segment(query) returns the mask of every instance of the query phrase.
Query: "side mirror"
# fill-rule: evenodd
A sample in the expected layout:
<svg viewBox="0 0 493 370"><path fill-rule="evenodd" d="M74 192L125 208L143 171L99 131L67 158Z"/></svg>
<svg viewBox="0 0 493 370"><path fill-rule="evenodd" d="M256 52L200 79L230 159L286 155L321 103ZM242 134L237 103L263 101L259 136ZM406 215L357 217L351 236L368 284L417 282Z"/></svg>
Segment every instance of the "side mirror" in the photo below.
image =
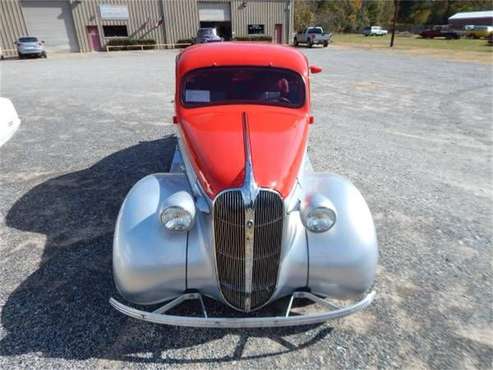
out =
<svg viewBox="0 0 493 370"><path fill-rule="evenodd" d="M315 74L322 72L322 68L315 65L310 65L309 70L310 68L310 73Z"/></svg>
<svg viewBox="0 0 493 370"><path fill-rule="evenodd" d="M42 44L45 44L45 41L41 41Z"/></svg>

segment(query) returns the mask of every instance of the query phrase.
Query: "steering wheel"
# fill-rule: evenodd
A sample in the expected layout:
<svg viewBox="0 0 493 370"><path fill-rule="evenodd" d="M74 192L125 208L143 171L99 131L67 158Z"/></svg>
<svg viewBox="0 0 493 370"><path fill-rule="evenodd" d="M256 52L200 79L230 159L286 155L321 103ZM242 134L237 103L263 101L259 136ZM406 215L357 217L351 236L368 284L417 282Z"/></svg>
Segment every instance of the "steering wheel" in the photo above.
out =
<svg viewBox="0 0 493 370"><path fill-rule="evenodd" d="M264 100L269 101L273 101L282 102L287 104L291 104L291 102L288 98L278 96L280 97L270 97Z"/></svg>

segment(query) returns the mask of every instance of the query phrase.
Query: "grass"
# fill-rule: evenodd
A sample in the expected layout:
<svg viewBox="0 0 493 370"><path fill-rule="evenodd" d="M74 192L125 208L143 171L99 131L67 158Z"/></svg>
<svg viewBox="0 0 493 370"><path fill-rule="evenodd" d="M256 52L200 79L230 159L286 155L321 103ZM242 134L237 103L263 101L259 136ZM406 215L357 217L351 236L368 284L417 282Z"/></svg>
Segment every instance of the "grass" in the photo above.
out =
<svg viewBox="0 0 493 370"><path fill-rule="evenodd" d="M476 40L463 38L456 40L447 40L442 38L436 39L425 39L414 35L406 37L396 35L394 42L394 49L402 50L418 54L428 54L436 56L450 57L453 59L461 59L471 61L476 61L489 63L493 63L493 46L488 44L487 40L483 39ZM389 49L390 40L391 36L389 35L378 37L366 37L360 34L334 34L333 39L334 45L348 46L357 47Z"/></svg>

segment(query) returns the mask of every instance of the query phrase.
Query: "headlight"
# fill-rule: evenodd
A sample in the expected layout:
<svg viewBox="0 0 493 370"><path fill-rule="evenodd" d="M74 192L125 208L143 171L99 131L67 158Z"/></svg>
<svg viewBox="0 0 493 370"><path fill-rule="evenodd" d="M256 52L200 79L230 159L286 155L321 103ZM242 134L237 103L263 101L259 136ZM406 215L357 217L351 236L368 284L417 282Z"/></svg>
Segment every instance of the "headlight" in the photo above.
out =
<svg viewBox="0 0 493 370"><path fill-rule="evenodd" d="M317 207L310 210L301 218L306 228L312 232L319 233L327 231L335 224L336 218L336 214L332 209L324 207Z"/></svg>
<svg viewBox="0 0 493 370"><path fill-rule="evenodd" d="M188 230L191 226L193 220L193 216L186 210L181 207L177 206L170 206L164 210L161 214L161 221L165 228L170 231L184 231Z"/></svg>
<svg viewBox="0 0 493 370"><path fill-rule="evenodd" d="M336 214L335 209L331 201L321 194L310 194L305 200L300 210L300 214L303 225L311 232L318 233L326 232L333 227L336 221Z"/></svg>

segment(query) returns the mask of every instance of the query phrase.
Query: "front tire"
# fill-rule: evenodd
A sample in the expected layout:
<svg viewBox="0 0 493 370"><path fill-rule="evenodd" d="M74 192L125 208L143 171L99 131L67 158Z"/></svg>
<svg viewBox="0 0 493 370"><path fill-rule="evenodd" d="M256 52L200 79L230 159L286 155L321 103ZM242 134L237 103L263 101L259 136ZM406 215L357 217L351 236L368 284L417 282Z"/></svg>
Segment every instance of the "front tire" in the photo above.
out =
<svg viewBox="0 0 493 370"><path fill-rule="evenodd" d="M41 55L41 57L46 59L47 57L47 53L44 51Z"/></svg>
<svg viewBox="0 0 493 370"><path fill-rule="evenodd" d="M294 41L294 46L296 47L300 46L299 45L297 38L295 38Z"/></svg>
<svg viewBox="0 0 493 370"><path fill-rule="evenodd" d="M323 44L324 49L325 48L328 47L328 41L325 41Z"/></svg>
<svg viewBox="0 0 493 370"><path fill-rule="evenodd" d="M309 40L308 43L308 47L311 48L313 47L313 44L311 40Z"/></svg>

